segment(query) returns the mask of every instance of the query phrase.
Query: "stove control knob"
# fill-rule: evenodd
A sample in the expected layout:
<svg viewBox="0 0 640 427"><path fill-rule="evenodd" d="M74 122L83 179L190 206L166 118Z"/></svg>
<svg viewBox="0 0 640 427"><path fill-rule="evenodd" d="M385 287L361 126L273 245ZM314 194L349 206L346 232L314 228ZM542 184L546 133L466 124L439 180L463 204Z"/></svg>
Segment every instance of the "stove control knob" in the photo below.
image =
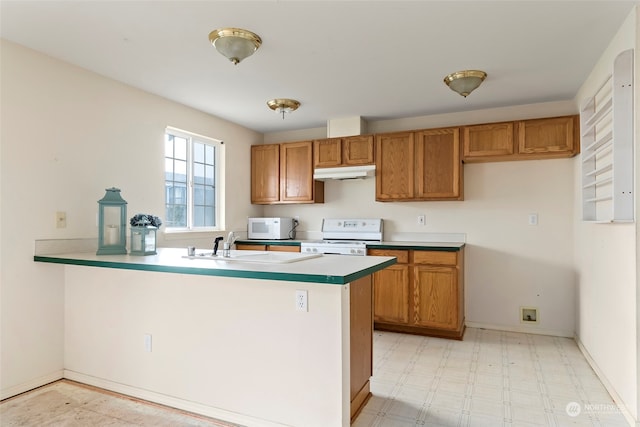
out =
<svg viewBox="0 0 640 427"><path fill-rule="evenodd" d="M318 252L317 248L313 248L312 251L314 252Z"/></svg>
<svg viewBox="0 0 640 427"><path fill-rule="evenodd" d="M353 254L357 253L356 252L356 250L354 249L350 249L350 253Z"/></svg>

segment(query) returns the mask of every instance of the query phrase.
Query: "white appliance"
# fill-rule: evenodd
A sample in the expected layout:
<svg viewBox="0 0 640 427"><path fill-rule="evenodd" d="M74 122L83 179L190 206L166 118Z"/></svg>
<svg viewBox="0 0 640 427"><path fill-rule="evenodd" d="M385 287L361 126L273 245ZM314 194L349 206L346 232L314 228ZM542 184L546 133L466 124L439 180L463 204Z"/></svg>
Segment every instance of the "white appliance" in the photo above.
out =
<svg viewBox="0 0 640 427"><path fill-rule="evenodd" d="M301 244L301 252L306 253L315 253L366 256L366 242L381 242L383 234L383 219L323 219L322 228L322 240L310 241L303 241Z"/></svg>
<svg viewBox="0 0 640 427"><path fill-rule="evenodd" d="M295 221L293 218L283 217L272 217L268 218L248 218L248 239L261 240L284 240L293 238L295 231Z"/></svg>
<svg viewBox="0 0 640 427"><path fill-rule="evenodd" d="M318 168L314 170L314 180L337 180L360 179L364 179L368 177L375 177L375 165L362 165L360 166L351 166L331 168Z"/></svg>

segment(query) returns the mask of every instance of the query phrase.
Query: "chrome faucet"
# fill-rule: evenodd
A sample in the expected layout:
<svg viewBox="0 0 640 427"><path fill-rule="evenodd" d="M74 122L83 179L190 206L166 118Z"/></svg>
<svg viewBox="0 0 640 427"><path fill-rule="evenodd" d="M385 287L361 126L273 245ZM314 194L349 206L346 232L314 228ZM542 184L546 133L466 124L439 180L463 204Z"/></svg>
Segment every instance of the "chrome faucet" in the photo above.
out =
<svg viewBox="0 0 640 427"><path fill-rule="evenodd" d="M230 252L231 246L234 242L235 241L235 237L233 231L231 231L228 236L227 240L224 244L223 249L223 257L230 257Z"/></svg>
<svg viewBox="0 0 640 427"><path fill-rule="evenodd" d="M216 237L214 241L213 251L213 255L216 256L217 254L218 249L219 245L219 242L223 240L223 237L221 236L217 237Z"/></svg>

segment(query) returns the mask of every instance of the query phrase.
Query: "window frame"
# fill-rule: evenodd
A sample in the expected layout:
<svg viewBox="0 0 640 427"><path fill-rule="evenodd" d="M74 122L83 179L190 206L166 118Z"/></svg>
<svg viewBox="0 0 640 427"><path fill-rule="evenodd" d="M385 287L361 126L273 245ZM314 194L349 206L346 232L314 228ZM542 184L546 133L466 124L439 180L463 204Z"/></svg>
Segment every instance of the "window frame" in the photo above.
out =
<svg viewBox="0 0 640 427"><path fill-rule="evenodd" d="M163 136L164 138L163 155L164 163L169 158L175 159L175 157L167 157L166 146L167 134L182 138L187 139L186 156L186 160L187 190L186 194L187 204L187 223L186 227L180 227L170 226L167 219L165 226L165 232L169 234L174 233L188 233L207 232L224 230L222 203L224 191L224 141L169 126L166 126ZM213 177L214 181L214 226L194 226L194 208L195 204L194 193L194 142L197 142L214 147L214 173ZM166 166L163 165L164 207L164 214L167 215Z"/></svg>

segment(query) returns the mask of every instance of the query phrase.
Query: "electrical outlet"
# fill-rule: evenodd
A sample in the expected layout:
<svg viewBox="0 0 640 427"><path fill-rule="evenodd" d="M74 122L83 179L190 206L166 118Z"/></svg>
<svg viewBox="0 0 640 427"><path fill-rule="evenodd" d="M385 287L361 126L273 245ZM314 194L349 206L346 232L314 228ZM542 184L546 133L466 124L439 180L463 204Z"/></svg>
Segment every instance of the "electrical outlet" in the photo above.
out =
<svg viewBox="0 0 640 427"><path fill-rule="evenodd" d="M528 224L531 226L537 226L538 224L538 214L536 213L530 213L528 216Z"/></svg>
<svg viewBox="0 0 640 427"><path fill-rule="evenodd" d="M152 335L150 334L144 334L144 346L145 352L152 352Z"/></svg>
<svg viewBox="0 0 640 427"><path fill-rule="evenodd" d="M418 215L417 220L417 224L423 226L426 224L426 216L424 215Z"/></svg>
<svg viewBox="0 0 640 427"><path fill-rule="evenodd" d="M295 299L296 310L299 311L307 312L308 310L308 294L307 290L296 290Z"/></svg>

